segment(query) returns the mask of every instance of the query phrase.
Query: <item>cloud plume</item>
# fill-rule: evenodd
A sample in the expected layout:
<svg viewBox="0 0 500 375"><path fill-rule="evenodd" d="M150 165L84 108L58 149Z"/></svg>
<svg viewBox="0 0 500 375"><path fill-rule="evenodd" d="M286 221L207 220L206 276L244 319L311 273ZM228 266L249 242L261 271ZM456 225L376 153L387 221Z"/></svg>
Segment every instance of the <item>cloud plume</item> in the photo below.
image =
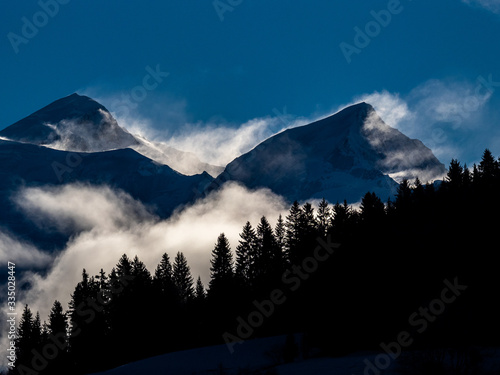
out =
<svg viewBox="0 0 500 375"><path fill-rule="evenodd" d="M452 158L458 158L468 163L474 156L470 153L478 153L477 144L482 143L482 147L488 147L493 135L498 133L494 128L490 133L484 128L488 126L487 113L488 104L493 92L485 87L479 77L476 81L429 80L412 89L409 93L403 95L386 91L367 93L356 97L354 102L365 101L371 104L383 120L389 125L399 130L407 136L421 140L445 165ZM481 127L481 132L476 131Z"/></svg>

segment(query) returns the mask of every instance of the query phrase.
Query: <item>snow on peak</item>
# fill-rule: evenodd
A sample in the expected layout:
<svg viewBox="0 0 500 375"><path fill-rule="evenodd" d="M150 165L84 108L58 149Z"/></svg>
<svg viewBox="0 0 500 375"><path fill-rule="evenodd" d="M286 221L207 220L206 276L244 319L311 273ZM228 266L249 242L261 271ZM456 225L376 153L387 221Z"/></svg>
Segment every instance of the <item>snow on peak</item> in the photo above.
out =
<svg viewBox="0 0 500 375"><path fill-rule="evenodd" d="M12 140L26 143L30 143L68 151L89 151L93 152L128 147L137 143L134 137L119 125L106 108L92 99L75 93L54 102L1 131L0 135Z"/></svg>
<svg viewBox="0 0 500 375"><path fill-rule="evenodd" d="M397 186L396 179L420 177L423 182L441 177L445 170L444 166L420 141L411 139L400 132L384 123L370 104L362 102L343 109L335 114L310 124L295 128L289 129L266 140L249 152L236 159L227 166L223 174L218 177L219 184L229 180L238 181L250 188L267 187L290 200L306 200L324 197L332 202L346 200L357 203L367 191L375 191L383 200L394 194Z"/></svg>
<svg viewBox="0 0 500 375"><path fill-rule="evenodd" d="M178 150L161 142L151 142L139 136L134 136L120 126L108 110L102 105L89 97L75 93L66 97L59 99L10 126L0 132L0 139L6 139L19 142L41 145L50 148L64 151L87 152L99 152L127 148L131 148L143 155L157 162L168 166L185 175L193 175L200 174L206 171L215 178L224 168L202 162L195 154Z"/></svg>

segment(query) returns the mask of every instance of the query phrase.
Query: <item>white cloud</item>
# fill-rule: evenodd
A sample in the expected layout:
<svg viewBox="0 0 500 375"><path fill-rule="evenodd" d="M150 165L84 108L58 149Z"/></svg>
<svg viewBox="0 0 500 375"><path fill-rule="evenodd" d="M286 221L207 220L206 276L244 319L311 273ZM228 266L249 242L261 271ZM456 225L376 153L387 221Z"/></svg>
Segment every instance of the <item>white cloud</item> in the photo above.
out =
<svg viewBox="0 0 500 375"><path fill-rule="evenodd" d="M420 84L404 96L397 93L391 93L387 91L368 93L356 97L354 102L364 101L373 105L375 109L385 123L399 130L407 136L421 140L443 163L447 164L451 158L468 159L470 150L475 150L478 142L485 142L483 147L487 147L487 139L478 140L479 134L485 134L484 130L477 132L478 126L485 126L484 115L492 93L478 81L474 82L466 81L438 80L434 79ZM487 132L491 137L491 132Z"/></svg>
<svg viewBox="0 0 500 375"><path fill-rule="evenodd" d="M181 134L171 137L167 143L178 149L189 151L200 155L200 158L212 164L220 165L224 166L240 155L249 151L258 144L276 133L276 127L280 122L275 118L264 118L249 121L236 128L227 126L222 126L214 124L203 124L189 125L184 128ZM278 131L283 130L280 127Z"/></svg>
<svg viewBox="0 0 500 375"><path fill-rule="evenodd" d="M157 97L153 95L148 96L149 105L154 111L154 116L146 117L139 111L141 103L127 103L123 98L123 93L108 95L99 94L99 89L85 89L84 93L107 107L119 124L131 133L142 137L160 144L161 148L167 146L194 154L203 162L223 167L236 158L247 152L264 140L288 128L306 124L313 120L302 118L295 118L287 113L285 108L282 113L275 108L270 115L265 117L252 119L242 124L229 123L220 119L203 122L194 120L187 112L187 101L167 97Z"/></svg>
<svg viewBox="0 0 500 375"><path fill-rule="evenodd" d="M364 94L356 98L354 102L359 102L363 101L372 105L377 113L383 120L387 124L392 127L396 128L405 120L411 119L413 115L409 108L407 103L402 99L400 98L399 94L392 94L385 90L381 92L376 92L369 94Z"/></svg>
<svg viewBox="0 0 500 375"><path fill-rule="evenodd" d="M23 189L15 197L15 201L25 212L29 213L30 218L40 226L48 225L56 227L59 232L70 233L86 231L96 228L106 231L113 230L117 228L130 226L134 220L152 220L153 218L143 206L125 193L112 190L106 186L96 187L80 184L51 187L36 187Z"/></svg>
<svg viewBox="0 0 500 375"><path fill-rule="evenodd" d="M46 316L56 298L65 304L68 300L76 284L80 280L83 267L92 275L97 274L102 267L108 273L124 252L133 258L136 254L147 265L149 270L153 272L163 253L167 252L173 260L178 251L185 252L194 277L200 275L206 284L209 280L210 256L218 235L223 232L227 235L233 251L238 243L240 231L247 220L256 226L262 216L266 216L274 224L279 214L287 211L288 207L282 198L265 189L251 191L232 182L192 205L177 212L169 220L161 221L145 214L145 209L138 207L139 203L123 193L113 191L109 188L74 185L68 185L60 189L26 189L18 194L30 202L24 207L28 214L36 213L39 217L57 223L68 221L84 231L72 239L54 261L54 265L46 275L30 274L27 279L33 286L21 303L28 303L33 310L39 310L42 317ZM17 260L17 254L9 251L12 262Z"/></svg>
<svg viewBox="0 0 500 375"><path fill-rule="evenodd" d="M167 252L172 260L179 250L185 254L195 279L200 275L204 283L208 284L211 252L220 233L226 233L234 252L237 245L242 228L247 220L256 226L262 216L266 216L274 226L279 214L286 214L288 207L284 200L267 189L249 190L235 183L227 183L220 189L175 213L167 220L160 220L150 215L142 205L123 192L115 191L107 187L75 184L57 188L25 188L18 193L18 202L24 199L23 208L30 217L38 216L38 223L47 222L61 230L81 230L54 259L34 247L15 240L0 232L0 259L3 263L10 261L28 267L41 267L53 265L45 275L34 272L25 275L22 280L18 274L18 283L33 286L27 292L18 294L18 307L28 303L32 311L38 311L45 320L56 298L66 306L76 285L80 280L83 267L92 275L96 275L102 267L108 274L125 252L131 258L136 255L145 263L150 271L154 271L163 253ZM5 351L5 338L0 334L0 350Z"/></svg>
<svg viewBox="0 0 500 375"><path fill-rule="evenodd" d="M498 0L462 0L463 3L474 6L478 6L497 14L500 14L500 1Z"/></svg>
<svg viewBox="0 0 500 375"><path fill-rule="evenodd" d="M6 264L10 261L15 263L17 267L34 269L47 267L52 262L52 257L48 254L38 250L37 248L30 244L0 231L0 264Z"/></svg>

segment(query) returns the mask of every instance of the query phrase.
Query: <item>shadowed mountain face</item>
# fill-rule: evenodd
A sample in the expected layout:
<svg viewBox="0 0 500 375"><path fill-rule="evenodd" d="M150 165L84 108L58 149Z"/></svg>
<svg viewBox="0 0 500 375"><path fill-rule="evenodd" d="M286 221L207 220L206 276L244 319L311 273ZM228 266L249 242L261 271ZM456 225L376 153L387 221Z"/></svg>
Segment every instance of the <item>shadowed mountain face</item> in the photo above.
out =
<svg viewBox="0 0 500 375"><path fill-rule="evenodd" d="M164 165L159 164L130 149L91 153L72 153L29 144L0 140L0 209L0 231L7 231L25 240L29 240L44 248L56 248L63 245L73 233L59 233L48 226L41 227L20 208L15 198L20 189L27 188L46 187L50 188L72 183L94 186L107 186L127 193L133 198L141 202L150 210L151 214L164 218L169 216L175 208L193 201L204 188L214 179L206 173L193 176L185 176Z"/></svg>
<svg viewBox="0 0 500 375"><path fill-rule="evenodd" d="M419 176L423 182L441 177L445 172L445 168L426 146L417 140L410 139L400 132L384 123L369 104L361 103L345 109L334 115L308 125L287 130L268 139L249 152L231 162L214 183L214 187L228 181L237 181L250 188L267 187L292 201L323 197L334 202L346 199L350 202L358 202L367 191L373 191L384 200L394 194L399 180Z"/></svg>

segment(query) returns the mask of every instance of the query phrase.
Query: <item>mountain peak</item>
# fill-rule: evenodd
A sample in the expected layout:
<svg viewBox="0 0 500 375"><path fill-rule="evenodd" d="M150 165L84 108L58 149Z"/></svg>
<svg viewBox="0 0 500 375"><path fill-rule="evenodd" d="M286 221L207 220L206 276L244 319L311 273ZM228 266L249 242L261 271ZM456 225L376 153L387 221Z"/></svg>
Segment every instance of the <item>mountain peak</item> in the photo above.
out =
<svg viewBox="0 0 500 375"><path fill-rule="evenodd" d="M64 149L70 151L100 151L128 147L137 143L134 137L124 129L120 127L116 121L105 107L90 97L75 93L55 101L1 131L0 135L10 140L47 146L58 149Z"/></svg>
<svg viewBox="0 0 500 375"><path fill-rule="evenodd" d="M307 125L286 130L266 140L252 150L227 165L225 171L218 179L220 183L231 180L241 183L250 188L266 187L292 201L325 198L331 202L346 200L357 203L367 191L373 191L384 200L394 194L397 186L397 180L419 176L424 182L443 175L445 168L422 142L409 138L396 129L385 124L372 106L365 101L345 108L330 116Z"/></svg>

